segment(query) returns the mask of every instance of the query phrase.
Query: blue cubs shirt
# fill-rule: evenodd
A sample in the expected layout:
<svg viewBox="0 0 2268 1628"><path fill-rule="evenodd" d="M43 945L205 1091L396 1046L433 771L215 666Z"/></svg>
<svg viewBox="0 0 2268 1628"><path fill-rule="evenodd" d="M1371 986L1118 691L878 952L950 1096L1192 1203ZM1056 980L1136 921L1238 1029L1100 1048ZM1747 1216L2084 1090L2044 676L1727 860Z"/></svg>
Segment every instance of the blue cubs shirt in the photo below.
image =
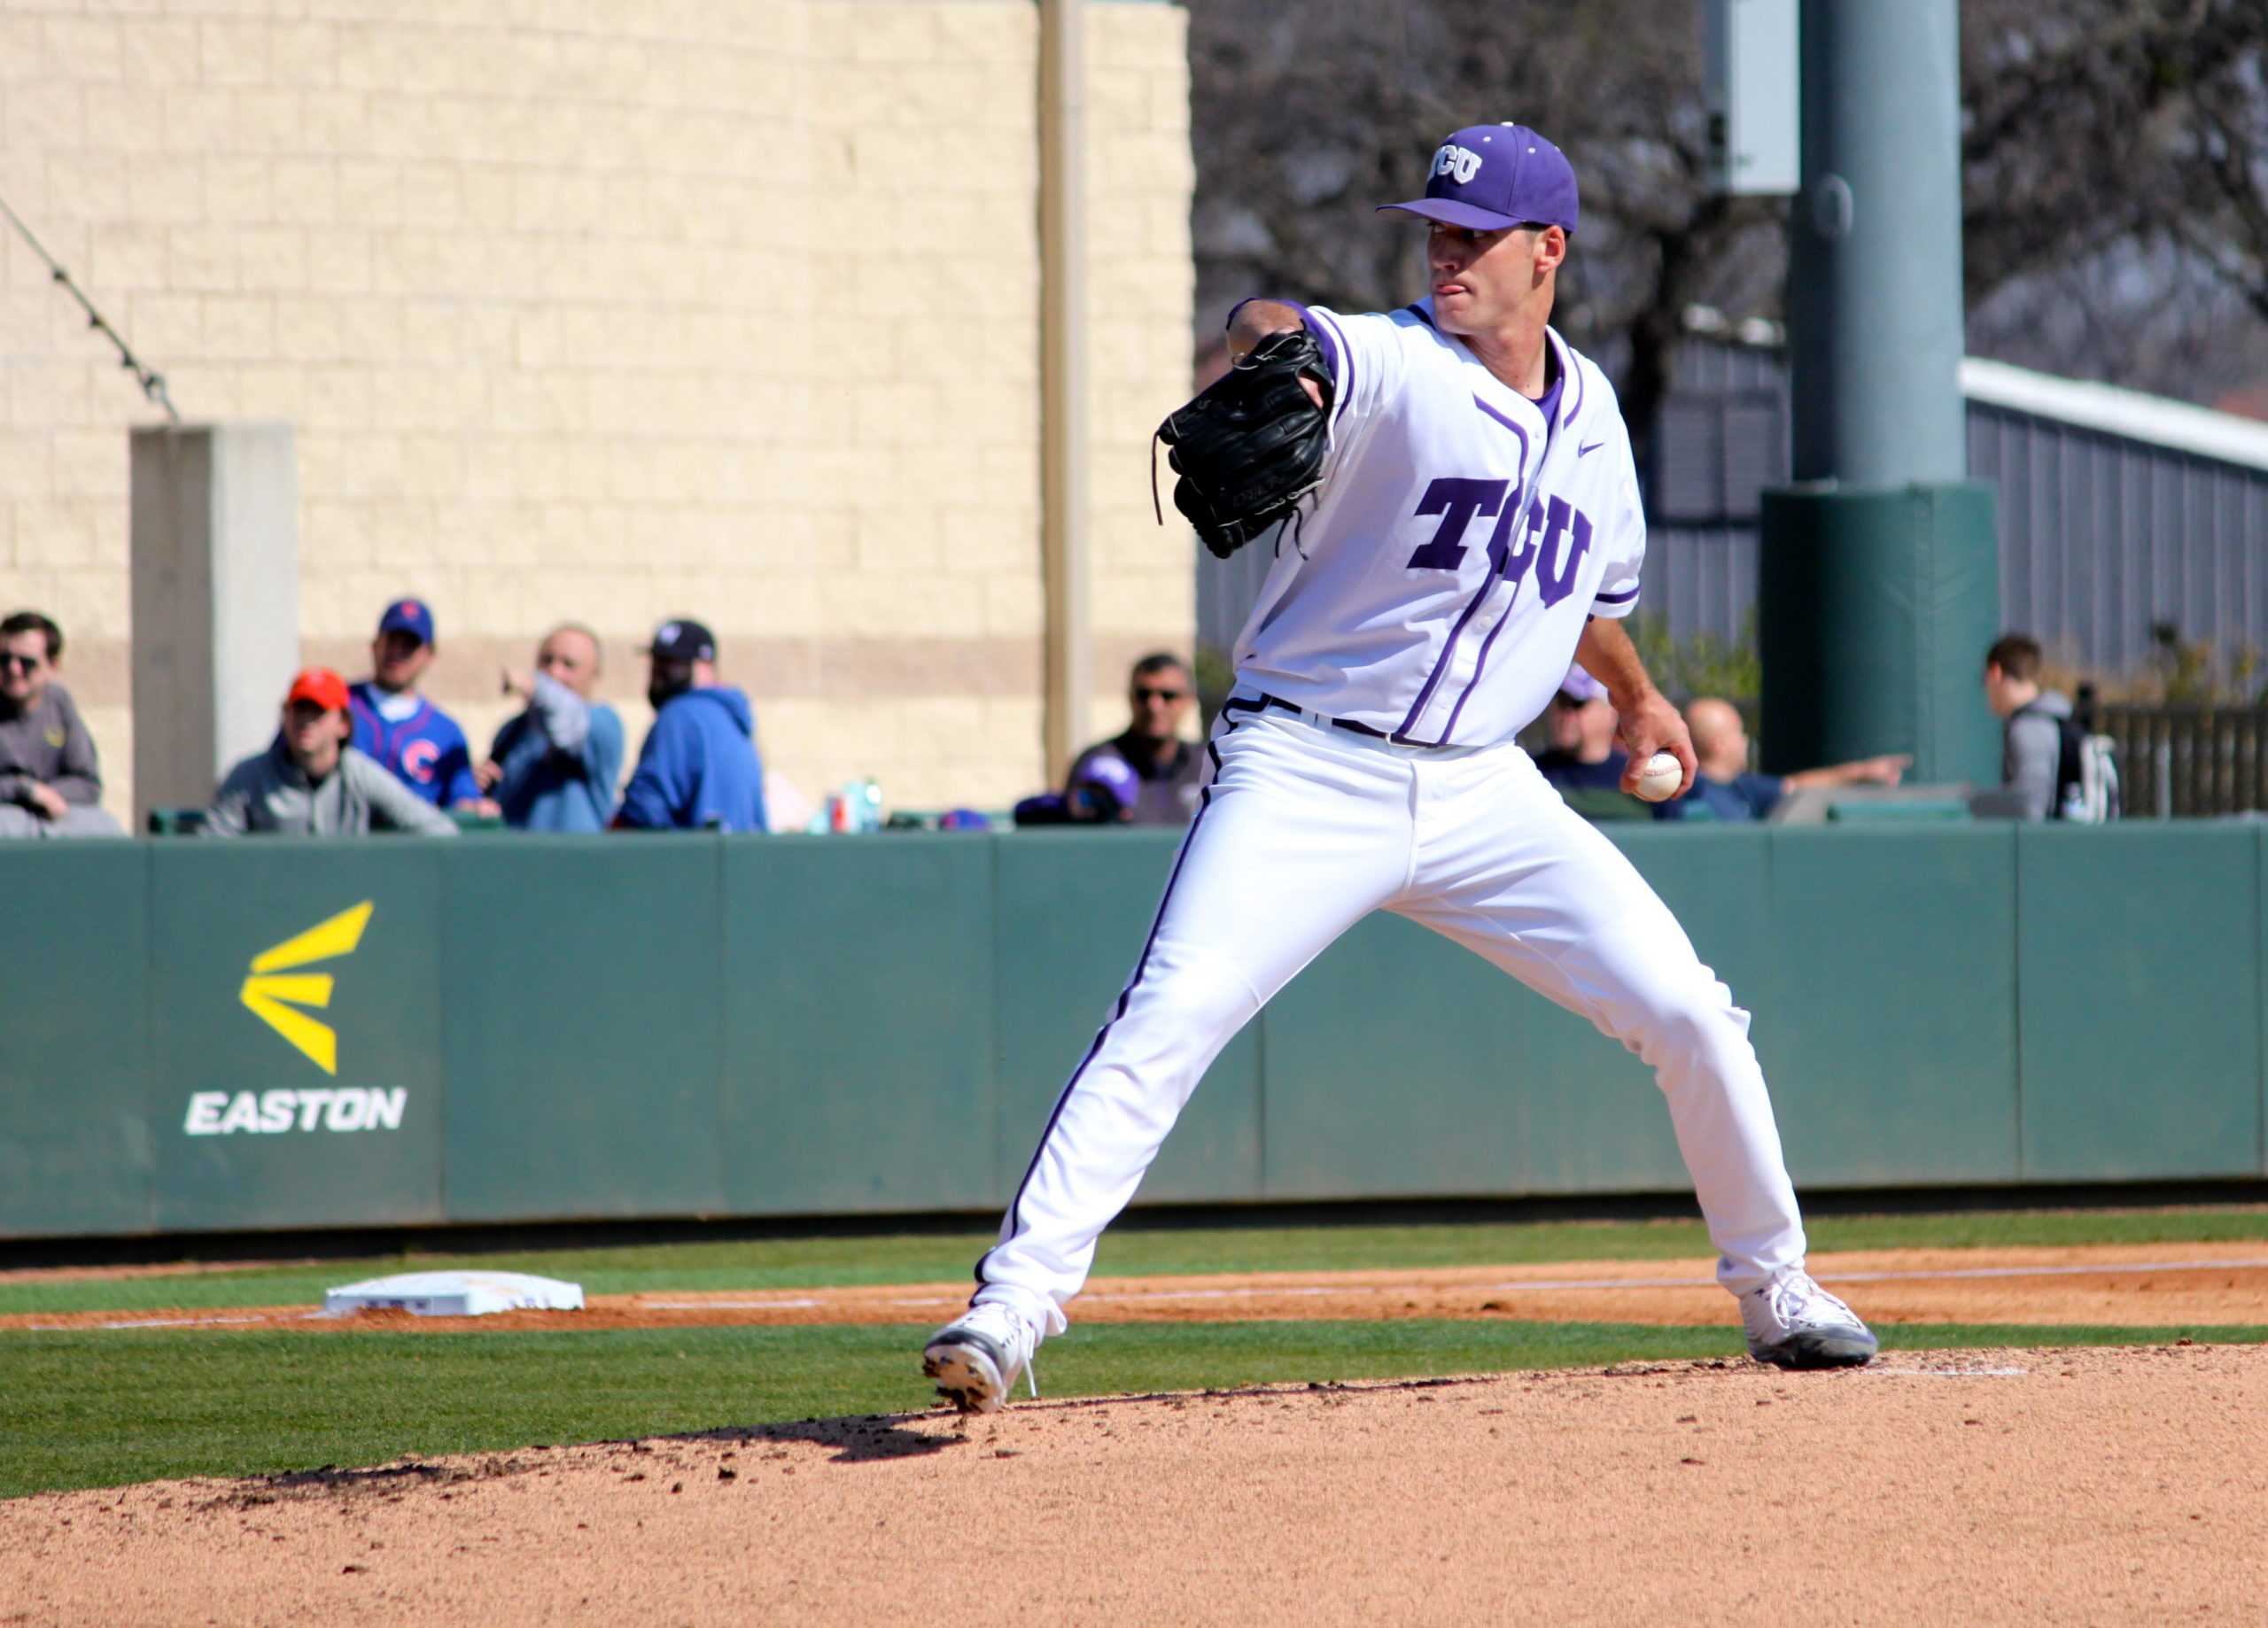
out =
<svg viewBox="0 0 2268 1628"><path fill-rule="evenodd" d="M353 747L380 763L425 801L443 808L481 796L473 774L467 740L456 721L420 696L416 711L398 723L387 720L379 709L385 694L368 679L349 687Z"/></svg>

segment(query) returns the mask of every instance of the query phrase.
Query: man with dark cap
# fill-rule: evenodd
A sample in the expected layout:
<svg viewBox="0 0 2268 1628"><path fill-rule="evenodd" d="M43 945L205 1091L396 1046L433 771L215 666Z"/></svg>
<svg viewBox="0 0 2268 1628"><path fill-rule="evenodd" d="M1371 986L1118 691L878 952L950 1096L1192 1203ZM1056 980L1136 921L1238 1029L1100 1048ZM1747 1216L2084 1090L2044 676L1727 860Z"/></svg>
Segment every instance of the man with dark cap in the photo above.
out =
<svg viewBox="0 0 2268 1628"><path fill-rule="evenodd" d="M429 804L493 815L497 807L485 798L474 773L466 737L456 721L419 694L419 681L438 652L431 609L422 600L404 597L385 607L371 647L373 677L351 686L350 698L355 749L382 764Z"/></svg>
<svg viewBox="0 0 2268 1628"><path fill-rule="evenodd" d="M614 822L617 827L639 829L714 829L759 833L766 830L762 767L754 744L752 709L742 690L717 683L716 639L703 624L679 616L661 624L645 653L649 660L649 699L657 713Z"/></svg>

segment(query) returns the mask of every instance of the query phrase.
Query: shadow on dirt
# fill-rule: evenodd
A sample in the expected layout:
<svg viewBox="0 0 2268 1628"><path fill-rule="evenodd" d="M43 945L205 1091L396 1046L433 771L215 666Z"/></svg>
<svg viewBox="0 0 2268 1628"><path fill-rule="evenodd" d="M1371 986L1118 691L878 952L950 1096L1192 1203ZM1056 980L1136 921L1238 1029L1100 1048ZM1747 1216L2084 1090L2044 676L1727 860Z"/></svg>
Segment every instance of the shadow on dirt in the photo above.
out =
<svg viewBox="0 0 2268 1628"><path fill-rule="evenodd" d="M499 1478L521 1474L532 1466L511 1455L494 1455L471 1461L444 1464L410 1461L372 1468L322 1467L248 1478L200 1508L243 1510L276 1503L296 1494L330 1492L343 1496L372 1495L392 1500L422 1488Z"/></svg>
<svg viewBox="0 0 2268 1628"><path fill-rule="evenodd" d="M966 1434L952 1428L951 1416L939 1414L920 1418L928 1429L907 1429L904 1417L875 1414L735 1427L659 1439L754 1446L765 1443L815 1445L835 1450L829 1462L843 1463L883 1461L929 1454L969 1443Z"/></svg>

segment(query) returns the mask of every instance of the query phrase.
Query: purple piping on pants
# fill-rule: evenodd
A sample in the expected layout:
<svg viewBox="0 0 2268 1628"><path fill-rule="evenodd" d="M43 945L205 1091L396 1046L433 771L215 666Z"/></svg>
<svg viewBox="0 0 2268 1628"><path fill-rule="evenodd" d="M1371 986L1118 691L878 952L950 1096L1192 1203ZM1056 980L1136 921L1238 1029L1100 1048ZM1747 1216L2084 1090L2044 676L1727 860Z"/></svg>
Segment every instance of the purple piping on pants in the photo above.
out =
<svg viewBox="0 0 2268 1628"><path fill-rule="evenodd" d="M1214 777L1200 791L1199 807L1177 854L1164 892L1134 972L1123 988L1112 1016L1100 1027L1090 1048L1060 1094L1008 1209L1008 1233L1021 1231L1020 1203L1063 1110L1091 1062L1099 1053L1114 1024L1124 1016L1132 994L1141 981L1188 852L1211 799L1222 765L1216 745L1208 740L1206 748L1212 760ZM988 1283L984 1269L992 1250L987 1250L975 1264L974 1275L980 1288ZM1239 704L1233 699L1223 708L1223 716ZM1259 710L1254 703L1244 702L1244 709ZM1232 720L1223 733L1231 733L1236 725Z"/></svg>
<svg viewBox="0 0 2268 1628"><path fill-rule="evenodd" d="M1397 737L1407 735L1428 704L1456 647L1459 638L1479 608L1493 588L1497 574L1495 563L1492 562L1480 587L1454 625L1442 653L1409 713L1395 733ZM1518 437L1521 445L1520 469L1524 477L1529 441L1524 430L1518 423L1495 410L1477 395L1473 398L1475 407ZM1515 511L1523 508L1526 492L1524 485L1507 500L1508 508ZM1446 731L1440 740L1425 744L1444 745L1449 741Z"/></svg>
<svg viewBox="0 0 2268 1628"><path fill-rule="evenodd" d="M1319 341L1333 353L1335 392L1331 418L1332 428L1335 432L1354 391L1354 370L1352 352L1333 320L1310 308L1305 317L1308 325L1317 333Z"/></svg>

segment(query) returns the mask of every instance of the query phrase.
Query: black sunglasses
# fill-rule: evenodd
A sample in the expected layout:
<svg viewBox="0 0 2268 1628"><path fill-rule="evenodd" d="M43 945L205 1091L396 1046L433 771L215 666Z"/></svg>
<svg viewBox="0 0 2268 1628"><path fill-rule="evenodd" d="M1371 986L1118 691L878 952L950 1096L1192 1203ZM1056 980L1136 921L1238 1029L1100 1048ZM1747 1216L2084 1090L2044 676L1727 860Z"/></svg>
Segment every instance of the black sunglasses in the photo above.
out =
<svg viewBox="0 0 2268 1628"><path fill-rule="evenodd" d="M10 652L0 652L0 665L27 672L38 670L43 663L43 658L38 655Z"/></svg>
<svg viewBox="0 0 2268 1628"><path fill-rule="evenodd" d="M1157 688L1137 686L1133 691L1133 697L1138 702L1153 701L1171 702L1185 698L1188 693L1183 690Z"/></svg>

